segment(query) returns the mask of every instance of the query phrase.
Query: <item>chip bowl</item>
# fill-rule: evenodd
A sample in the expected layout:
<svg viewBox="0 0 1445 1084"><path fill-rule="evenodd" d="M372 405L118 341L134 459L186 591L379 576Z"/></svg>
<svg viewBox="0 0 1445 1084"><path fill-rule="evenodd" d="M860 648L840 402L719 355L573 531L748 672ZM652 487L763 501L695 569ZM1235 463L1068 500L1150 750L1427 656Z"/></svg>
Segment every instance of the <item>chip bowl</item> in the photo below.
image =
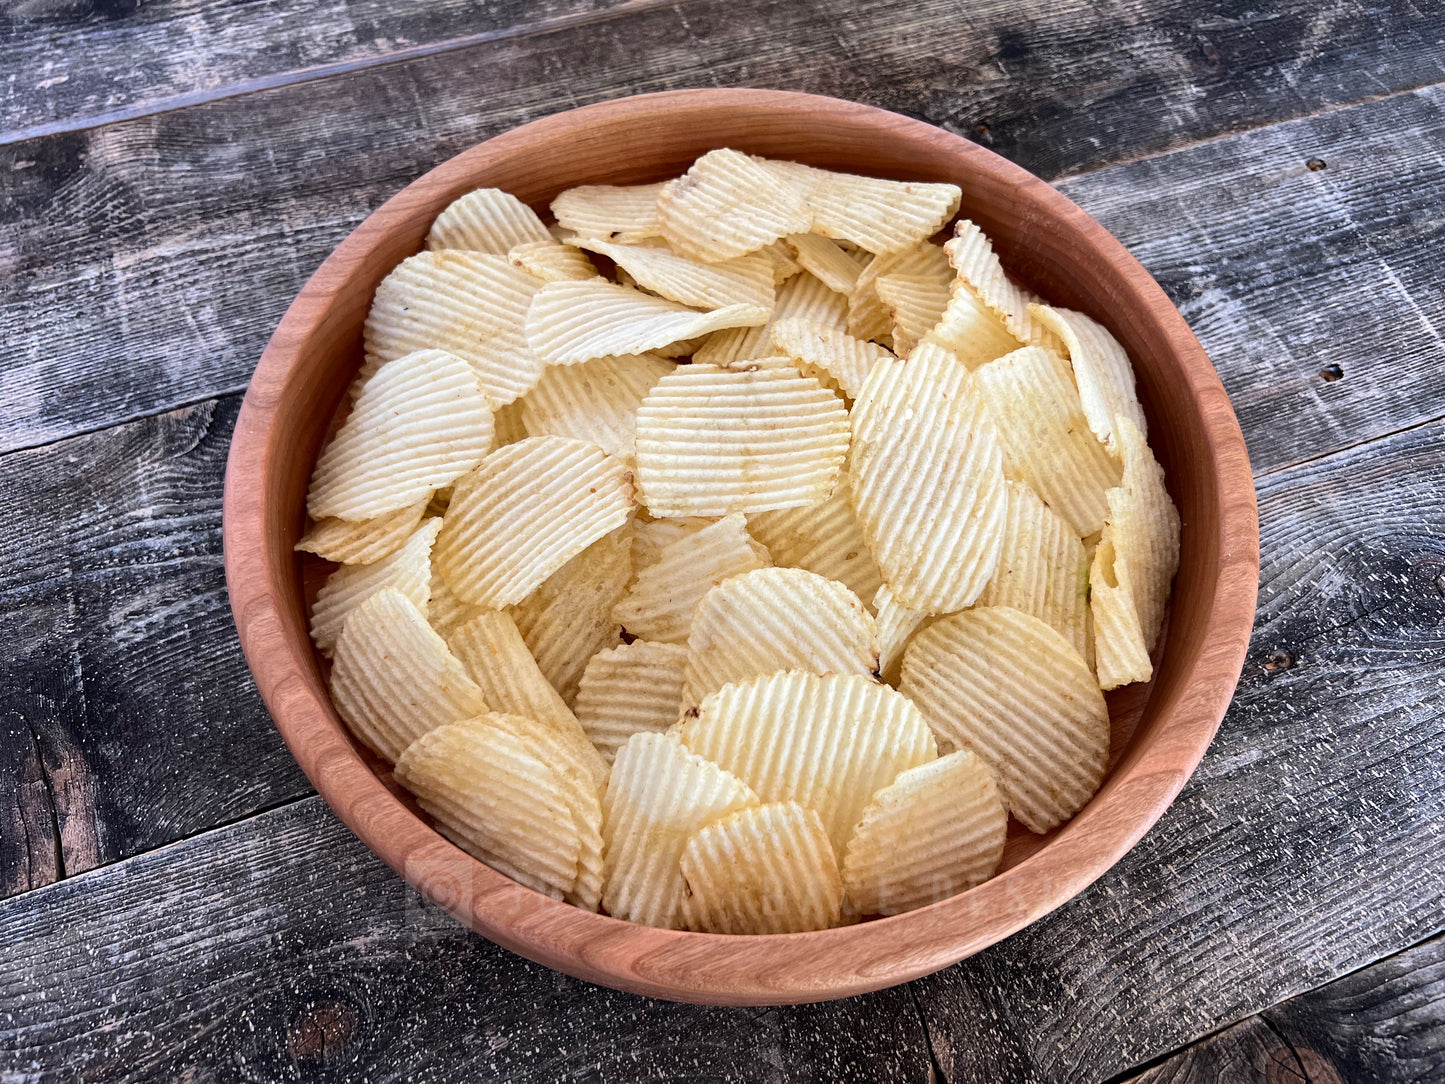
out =
<svg viewBox="0 0 1445 1084"><path fill-rule="evenodd" d="M300 766L337 815L380 857L436 904L500 946L582 979L661 998L715 1004L777 1004L837 998L897 984L945 967L1006 937L1063 904L1111 867L1163 814L1207 749L1237 683L1251 631L1258 581L1258 525L1253 482L1242 434L1218 375L1184 320L1149 274L1103 227L1053 187L985 149L925 123L867 106L824 97L762 90L696 90L643 95L583 107L523 125L461 153L408 185L363 222L321 265L289 308L260 360L237 422L226 475L223 534L228 585L240 641L262 697ZM1169 620L1151 683L1111 692L1112 745L1109 770L1098 793L1072 821L1041 837L1012 824L1001 872L978 887L919 910L836 929L774 936L727 936L654 929L580 910L517 884L443 839L379 760L350 736L328 698L324 665L307 634L307 580L314 567L292 550L304 526L305 497L313 463L362 357L362 326L376 285L397 263L420 250L432 219L454 199L479 186L499 186L544 212L558 191L583 183L643 183L678 175L702 152L721 147L887 178L954 182L963 188L961 212L984 228L1011 274L1052 302L1082 310L1105 324L1130 352L1155 451L1182 517L1182 551Z"/></svg>

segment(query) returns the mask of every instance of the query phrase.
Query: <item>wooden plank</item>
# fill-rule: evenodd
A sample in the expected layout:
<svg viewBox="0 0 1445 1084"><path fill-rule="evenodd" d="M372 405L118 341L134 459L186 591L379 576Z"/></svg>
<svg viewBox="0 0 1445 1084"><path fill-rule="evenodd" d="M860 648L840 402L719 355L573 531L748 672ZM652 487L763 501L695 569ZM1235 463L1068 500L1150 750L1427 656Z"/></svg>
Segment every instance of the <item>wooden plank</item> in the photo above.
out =
<svg viewBox="0 0 1445 1084"><path fill-rule="evenodd" d="M950 1084L992 1079L1000 1056L1024 1077L1102 1079L1432 935L1445 907L1445 685L1440 681L1445 655L1445 507L1438 481L1445 462L1445 425L1435 423L1264 478L1260 485L1263 555L1260 616L1238 694L1208 755L1175 804L1123 861L1070 904L993 949L916 984L940 1063Z"/></svg>
<svg viewBox="0 0 1445 1084"><path fill-rule="evenodd" d="M1187 1084L1240 1079L1261 1079L1338 1084L1350 1081L1435 1079L1445 1056L1445 937L1439 936L1276 1006L1209 1037L1128 1079L1135 1084Z"/></svg>
<svg viewBox="0 0 1445 1084"><path fill-rule="evenodd" d="M1046 176L1143 153L1161 126L1185 139L1212 129L1170 128L1179 108L1160 87L1193 86L1187 66L1168 81L1155 72L1138 94L1104 77L1119 56L1120 20L1103 8L1093 36L1107 42L1107 55L1060 71L994 64L1007 21L969 33L954 3L888 1L838 15L810 6L745 0L728 6L648 10L598 25L515 39L0 148L0 400L0 451L29 446L240 389L278 318L312 269L362 217L408 180L469 144L527 119L620 93L718 82L819 90L908 112L969 132L988 94L1021 94L1012 142L995 144ZM1442 167L1430 146L1440 138L1440 92L1428 91L1296 123L1288 137L1250 132L1198 151L1080 178L1069 189L1133 244L1195 316L1226 372L1268 360L1257 386L1295 388L1289 402L1306 411L1292 433L1320 432L1317 453L1359 438L1339 428L1364 413L1372 426L1407 424L1445 378L1425 347L1413 348L1410 373L1423 375L1420 395L1379 400L1368 381L1383 316L1298 299L1321 285L1377 284L1385 263L1401 279L1385 296L1418 310L1399 319L1439 323L1439 294L1415 289L1421 237L1433 230ZM1317 343L1331 343L1347 378L1325 387L1311 357L1292 362L1282 347L1260 347L1278 306ZM1226 259L1168 245L1192 221L1194 234L1223 239ZM1231 376L1252 421L1270 417L1251 376ZM1277 244L1303 261L1250 273L1259 251ZM1210 29L1246 41L1289 18ZM1294 178L1323 139L1331 169ZM943 56L911 42L958 39ZM1082 26L1040 23L1043 39L1063 26L1072 42ZM1266 442L1257 452L1266 466L1282 461ZM1227 197L1235 190L1258 197L1247 207ZM1164 48L1161 67L1179 66L1178 56ZM1047 108L1033 87L1051 86ZM1098 112L1117 93L1119 108Z"/></svg>
<svg viewBox="0 0 1445 1084"><path fill-rule="evenodd" d="M567 978L494 947L421 900L314 798L0 905L0 1074L8 1080L60 1072L77 1079L578 1080L854 1081L923 1083L929 1075L929 1054L921 1023L906 988L831 1004L747 1010L687 1006L625 995Z"/></svg>

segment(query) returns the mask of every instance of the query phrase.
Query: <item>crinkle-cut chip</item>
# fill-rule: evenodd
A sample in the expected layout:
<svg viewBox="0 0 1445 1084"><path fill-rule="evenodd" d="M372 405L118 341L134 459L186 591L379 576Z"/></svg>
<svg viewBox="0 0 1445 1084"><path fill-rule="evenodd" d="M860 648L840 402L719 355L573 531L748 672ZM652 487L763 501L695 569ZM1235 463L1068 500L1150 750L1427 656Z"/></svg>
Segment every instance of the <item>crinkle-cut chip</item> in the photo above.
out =
<svg viewBox="0 0 1445 1084"><path fill-rule="evenodd" d="M662 246L627 246L596 239L578 238L573 242L578 246L611 258L617 266L626 270L638 285L662 297L694 308L715 309L742 304L771 309L774 301L773 267L767 260L754 256L745 256L717 263L706 263L679 255Z"/></svg>
<svg viewBox="0 0 1445 1084"><path fill-rule="evenodd" d="M1022 343L1057 350L1060 346L1059 340L1048 328L1036 322L1028 311L1029 297L1005 272L990 240L976 224L967 219L962 219L954 226L954 236L943 246L956 273L988 308L1000 318L1009 332Z"/></svg>
<svg viewBox="0 0 1445 1084"><path fill-rule="evenodd" d="M675 541L664 547L655 563L639 570L634 583L613 610L613 617L632 635L654 641L686 644L696 604L712 587L729 577L770 565L769 553L747 533L745 516L736 512Z"/></svg>
<svg viewBox="0 0 1445 1084"><path fill-rule="evenodd" d="M1126 351L1103 325L1076 311L1032 303L1028 310L1033 320L1055 334L1062 342L1072 369L1084 413L1095 436L1116 455L1120 454L1115 432L1116 418L1127 417L1141 435L1147 436L1147 424L1137 396L1134 373Z"/></svg>
<svg viewBox="0 0 1445 1084"><path fill-rule="evenodd" d="M540 758L524 739L490 724L488 715L444 725L410 745L396 765L395 777L414 793L442 833L480 860L522 884L557 899L565 899L576 889L583 850L574 803L578 788Z"/></svg>
<svg viewBox="0 0 1445 1084"><path fill-rule="evenodd" d="M711 336L693 355L694 364L729 365L738 361L767 357L772 354L771 329L778 321L799 319L827 328L843 328L846 298L830 290L817 278L805 272L792 277L778 290L775 304L767 321L759 326L730 329Z"/></svg>
<svg viewBox="0 0 1445 1084"><path fill-rule="evenodd" d="M439 726L489 710L483 695L414 602L395 588L382 588L349 613L335 647L330 686L334 706L355 735L388 760L394 761L413 740Z"/></svg>
<svg viewBox="0 0 1445 1084"><path fill-rule="evenodd" d="M842 863L842 878L847 910L858 915L894 915L922 907L974 887L993 876L1001 860L1006 838L1007 814L989 768L970 750L961 750L901 773L864 811L848 845Z"/></svg>
<svg viewBox="0 0 1445 1084"><path fill-rule="evenodd" d="M881 359L895 357L892 352L874 343L855 338L840 330L797 318L789 318L772 323L769 329L774 349L794 359L803 375L827 374L850 400L855 400L874 363Z"/></svg>
<svg viewBox="0 0 1445 1084"><path fill-rule="evenodd" d="M865 677L782 672L725 687L704 699L697 717L679 725L674 732L687 748L733 773L766 801L795 801L817 811L839 856L852 830L876 792L893 781L899 772L937 757L936 742L922 714L906 697Z"/></svg>
<svg viewBox="0 0 1445 1084"><path fill-rule="evenodd" d="M1115 524L1106 519L1100 542L1093 554L1090 572L1090 605L1097 678L1101 688L1107 690L1131 683L1149 680L1152 675L1152 663L1145 641L1133 595L1129 566L1118 558ZM1117 487L1109 491L1111 507L1124 491Z"/></svg>
<svg viewBox="0 0 1445 1084"><path fill-rule="evenodd" d="M660 379L675 368L674 363L650 354L599 358L573 366L548 366L537 385L521 400L524 425L532 436L554 435L590 441L609 454L630 458L633 452L636 412L647 393Z"/></svg>
<svg viewBox="0 0 1445 1084"><path fill-rule="evenodd" d="M878 588L872 602L879 636L880 652L879 672L885 681L896 687L899 680L902 658L910 638L930 617L925 611L909 609L898 603L886 583Z"/></svg>
<svg viewBox="0 0 1445 1084"><path fill-rule="evenodd" d="M443 515L450 502L453 491L452 487L448 486L433 493L427 504L425 512L425 517L439 517Z"/></svg>
<svg viewBox="0 0 1445 1084"><path fill-rule="evenodd" d="M423 614L427 614L430 579L430 552L441 523L439 519L426 520L397 551L369 565L343 566L331 574L318 592L311 614L310 629L313 641L324 654L331 655L347 615L366 599L382 588L394 588L411 600Z"/></svg>
<svg viewBox="0 0 1445 1084"><path fill-rule="evenodd" d="M1102 779L1109 748L1109 718L1103 695L1079 652L1058 632L1035 617L1007 607L976 608L939 619L913 637L903 660L901 691L917 704L941 741L973 751L994 771L1005 805L1030 830L1043 833L1077 813L1094 794Z"/></svg>
<svg viewBox="0 0 1445 1084"><path fill-rule="evenodd" d="M849 486L845 475L841 475L833 493L824 501L802 507L756 513L748 518L749 531L768 551L775 565L807 570L844 585L861 599L871 600L882 582L881 575L868 549L849 500Z"/></svg>
<svg viewBox="0 0 1445 1084"><path fill-rule="evenodd" d="M392 554L406 542L421 522L429 501L422 501L367 521L356 521L328 518L313 523L294 547L298 551L310 552L324 559L343 564L367 565Z"/></svg>
<svg viewBox="0 0 1445 1084"><path fill-rule="evenodd" d="M780 240L763 246L755 251L752 255L766 259L772 268L775 286L780 286L790 278L804 269L794 258L791 250L784 241Z"/></svg>
<svg viewBox="0 0 1445 1084"><path fill-rule="evenodd" d="M613 761L618 750L637 732L664 732L679 720L687 649L677 644L638 640L599 652L589 660L581 678L576 701L576 715L588 737L609 764Z"/></svg>
<svg viewBox="0 0 1445 1084"><path fill-rule="evenodd" d="M837 923L841 915L842 887L834 851L817 813L792 801L747 807L731 813L698 830L689 839L680 856L680 869L687 889L684 911L688 928L704 932L743 935L795 933L828 928Z"/></svg>
<svg viewBox="0 0 1445 1084"><path fill-rule="evenodd" d="M1006 490L998 435L968 371L954 359L929 353L909 362L886 360L876 363L854 406L849 475L853 507L872 554L898 602L911 609L943 614L971 605L993 574L1002 537L1006 508Z"/></svg>
<svg viewBox="0 0 1445 1084"><path fill-rule="evenodd" d="M511 614L504 611L483 611L455 629L447 639L450 650L466 669L493 710L535 721L564 745L600 788L605 783L608 767L586 735L575 715L539 668L524 641Z"/></svg>
<svg viewBox="0 0 1445 1084"><path fill-rule="evenodd" d="M1000 318L984 304L962 276L957 276L951 285L949 301L934 327L924 337L924 344L934 344L947 350L971 370L1020 348L1024 344L1011 333Z"/></svg>
<svg viewBox="0 0 1445 1084"><path fill-rule="evenodd" d="M544 282L561 281L584 281L597 276L598 271L585 254L573 245L565 244L550 238L543 241L530 241L513 247L506 255L513 266Z"/></svg>
<svg viewBox="0 0 1445 1084"><path fill-rule="evenodd" d="M435 220L427 237L427 248L431 250L463 250L504 256L521 243L551 240L547 228L532 209L511 194L496 188L482 188L454 200Z"/></svg>
<svg viewBox="0 0 1445 1084"><path fill-rule="evenodd" d="M698 158L685 174L667 183L657 198L657 207L663 235L676 251L710 263L745 255L788 234L809 232L812 217L800 193L790 184L780 184L763 160L726 148L711 151Z"/></svg>
<svg viewBox="0 0 1445 1084"><path fill-rule="evenodd" d="M1173 578L1178 567L1180 543L1180 519L1165 486L1164 473L1144 438L1143 432L1126 416L1116 416L1116 435L1123 459L1122 495L1110 501L1116 551L1130 567L1131 591L1138 611L1145 645L1152 651L1157 644Z"/></svg>
<svg viewBox="0 0 1445 1084"><path fill-rule="evenodd" d="M456 355L471 365L480 386L494 406L505 405L526 392L540 375L543 362L531 349L524 333L525 317L542 281L513 266L505 255L491 255L459 250L427 251L403 261L380 283L364 327L366 359L361 376L368 377L378 366L420 349L442 349Z"/></svg>
<svg viewBox="0 0 1445 1084"><path fill-rule="evenodd" d="M1083 545L1071 526L1044 504L1034 492L1022 483L1010 481L1003 541L995 573L976 602L983 606L1008 606L1041 619L1061 633L1087 660L1086 621L1088 612L1089 566Z"/></svg>
<svg viewBox="0 0 1445 1084"><path fill-rule="evenodd" d="M638 574L645 568L656 563L667 546L681 538L688 537L717 520L704 517L687 517L678 519L662 519L641 521L634 526L632 548L633 571Z"/></svg>
<svg viewBox="0 0 1445 1084"><path fill-rule="evenodd" d="M732 371L694 363L677 369L660 380L644 400L637 414L636 479L642 503L654 517L715 516L805 505L825 498L833 489L847 453L849 438L848 415L842 399L787 364Z"/></svg>
<svg viewBox="0 0 1445 1084"><path fill-rule="evenodd" d="M662 235L657 209L657 199L666 182L629 186L587 185L564 190L551 202L551 210L558 223L580 237L604 239L623 244L636 244Z"/></svg>
<svg viewBox="0 0 1445 1084"><path fill-rule="evenodd" d="M525 316L526 337L536 355L548 364L569 365L604 356L638 354L722 329L764 323L768 316L768 308L749 304L733 305L703 313L632 288L615 285L599 278L582 282L553 282L541 287Z"/></svg>
<svg viewBox="0 0 1445 1084"><path fill-rule="evenodd" d="M656 927L677 927L686 892L679 861L689 838L699 829L738 809L758 804L758 797L732 774L689 751L671 735L646 732L633 735L617 754L603 803L603 834L606 877L602 903L613 917Z"/></svg>
<svg viewBox="0 0 1445 1084"><path fill-rule="evenodd" d="M487 612L486 608L464 602L455 596L435 568L431 568L429 598L426 613L429 623L445 639L455 629L480 613Z"/></svg>
<svg viewBox="0 0 1445 1084"><path fill-rule="evenodd" d="M704 337L697 340L683 340L664 346L656 348L650 352L652 355L666 359L689 358L696 350L699 344L708 337ZM716 334L724 334L728 332L724 331Z"/></svg>
<svg viewBox="0 0 1445 1084"><path fill-rule="evenodd" d="M846 251L835 240L812 233L791 235L785 239L800 266L821 281L831 290L846 297L855 287L865 261Z"/></svg>
<svg viewBox="0 0 1445 1084"><path fill-rule="evenodd" d="M921 276L944 283L952 281L953 272L947 256L941 246L926 242L901 251L875 256L865 264L849 297L846 331L857 338L879 341L891 337L892 322L888 308L877 296L876 282L879 277L892 274Z"/></svg>
<svg viewBox="0 0 1445 1084"><path fill-rule="evenodd" d="M517 400L498 409L494 414L494 436L489 452L494 451L503 446L519 442L528 436L523 419L523 400Z"/></svg>
<svg viewBox="0 0 1445 1084"><path fill-rule="evenodd" d="M493 437L492 407L467 362L441 350L421 350L382 365L361 389L347 418L317 460L308 490L307 510L314 519L335 518L366 520L418 503L476 466L486 454Z"/></svg>
<svg viewBox="0 0 1445 1084"><path fill-rule="evenodd" d="M575 556L630 519L635 505L631 480L623 462L590 442L555 436L530 438L498 450L458 481L433 552L433 561L454 594L464 601L494 609L519 602Z"/></svg>
<svg viewBox="0 0 1445 1084"><path fill-rule="evenodd" d="M570 707L574 703L585 664L596 652L619 644L621 629L612 614L632 577L630 528L625 528L603 537L570 561L511 611L523 638L545 676Z"/></svg>
<svg viewBox="0 0 1445 1084"><path fill-rule="evenodd" d="M1066 361L1041 347L1022 348L980 367L973 373L1003 443L1004 469L1009 478L1024 482L1082 537L1101 529L1107 511L1106 490L1119 484L1122 468L1090 431Z"/></svg>
<svg viewBox="0 0 1445 1084"><path fill-rule="evenodd" d="M791 162L768 162L776 174L802 188L813 219L813 231L832 238L854 242L871 253L897 252L927 239L940 230L957 211L962 190L954 184L890 180L824 170Z"/></svg>
<svg viewBox="0 0 1445 1084"><path fill-rule="evenodd" d="M880 276L874 284L879 301L888 308L892 329L892 342L899 355L906 355L935 327L948 305L951 295L948 287L922 275L889 274Z"/></svg>
<svg viewBox="0 0 1445 1084"><path fill-rule="evenodd" d="M879 642L874 620L857 596L842 584L802 569L773 567L734 576L713 587L698 603L691 622L683 706L696 707L706 696L728 684L783 670L870 676L878 665Z"/></svg>

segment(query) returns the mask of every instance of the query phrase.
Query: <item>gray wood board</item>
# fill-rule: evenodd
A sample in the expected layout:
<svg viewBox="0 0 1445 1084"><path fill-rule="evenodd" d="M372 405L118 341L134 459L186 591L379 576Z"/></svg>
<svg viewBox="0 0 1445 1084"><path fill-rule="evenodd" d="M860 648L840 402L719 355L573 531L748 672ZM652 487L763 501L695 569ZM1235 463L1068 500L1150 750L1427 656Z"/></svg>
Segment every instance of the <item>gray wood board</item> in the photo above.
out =
<svg viewBox="0 0 1445 1084"><path fill-rule="evenodd" d="M102 1080L381 1081L722 1081L925 1082L930 1056L918 1014L906 988L831 1004L769 1009L724 1009L681 1005L621 994L568 978L498 949L423 902L314 798L0 905L0 1077Z"/></svg>
<svg viewBox="0 0 1445 1084"><path fill-rule="evenodd" d="M626 91L718 84L757 84L823 91L910 112L977 135L960 121L973 88L996 84L986 52L918 49L916 40L949 41L961 23L953 5L888 3L826 20L808 5L774 7L761 0L727 8L651 10L590 26L485 45L0 148L0 418L0 451L42 443L240 389L290 299L334 245L386 197L438 161L521 121ZM1068 188L1133 246L1196 317L1224 367L1265 364L1258 377L1232 376L1246 410L1300 409L1303 416L1255 437L1254 454L1263 467L1296 458L1299 433L1320 434L1316 454L1360 438L1339 428L1373 355L1394 355L1363 336L1393 317L1402 329L1440 322L1440 291L1415 292L1424 242L1438 229L1442 164L1430 147L1440 136L1440 92L1429 90L1249 133L1072 181ZM1059 112L1021 124L1007 153L1045 176L1148 150L1138 140L1172 112L1145 96L1126 111L1137 122L1085 137L1091 156L1064 159L1058 149L1093 124L1091 111L1109 83L1054 83ZM1424 366L1438 343L1410 354L1422 386L1412 396L1364 396L1372 433L1412 422L1438 397L1442 366ZM1267 338L1272 323L1294 320L1316 341L1342 342L1347 380L1326 389L1305 349L1306 369ZM1401 310L1343 309L1313 295L1318 287L1379 281L1382 260L1404 285L1384 292ZM1192 236L1218 237L1231 246L1216 252L1170 246L1191 222ZM1336 158L1328 170L1301 176L1318 144ZM1284 250L1298 261L1254 266L1269 249ZM1248 205L1226 197L1249 192Z"/></svg>

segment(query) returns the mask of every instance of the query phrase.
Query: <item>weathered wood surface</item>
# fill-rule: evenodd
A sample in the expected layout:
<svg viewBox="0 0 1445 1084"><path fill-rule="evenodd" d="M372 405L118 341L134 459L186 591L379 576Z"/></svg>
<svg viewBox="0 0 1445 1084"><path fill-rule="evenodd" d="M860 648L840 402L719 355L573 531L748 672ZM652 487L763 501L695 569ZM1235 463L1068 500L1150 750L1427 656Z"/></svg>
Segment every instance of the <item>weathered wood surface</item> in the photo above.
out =
<svg viewBox="0 0 1445 1084"><path fill-rule="evenodd" d="M1445 1078L1445 935L1433 939L1273 1007L1209 1037L1129 1079L1132 1084L1207 1084L1227 1080L1261 1080L1323 1084L1346 1084L1357 1081L1427 1081Z"/></svg>
<svg viewBox="0 0 1445 1084"><path fill-rule="evenodd" d="M819 1006L736 1010L670 1004L587 985L517 958L470 933L415 895L314 798L0 906L0 1078L9 1079L162 1080L575 1081L926 1081L930 1062L926 1040L907 988Z"/></svg>
<svg viewBox="0 0 1445 1084"><path fill-rule="evenodd" d="M912 113L974 135L975 118L992 115L973 95L1008 93L1018 123L989 129L988 137L1011 157L1047 177L1148 152L1165 117L1202 116L1179 140L1216 134L1207 101L1232 101L1230 124L1247 122L1230 83L1199 85L1187 64L1171 81L1131 83L1132 61L1112 80L1123 19L1112 9L1084 5L1009 62L992 57L1005 21L949 49L919 49L916 41L956 41L965 23L952 0L921 5L893 0L840 15L820 7L747 0L737 4L644 10L601 23L485 45L0 148L0 451L29 446L241 389L272 329L306 277L342 237L389 194L455 151L524 120L619 93L690 85L747 84L822 91ZM1367 395L1382 311L1300 303L1324 287L1408 294L1400 318L1438 326L1443 300L1417 281L1429 264L1419 243L1440 197L1440 92L1430 90L1299 121L1283 137L1258 131L1076 180L1066 186L1146 259L1200 324L1207 346L1257 371L1233 383L1259 419L1283 407L1304 412L1294 431L1321 434L1315 455L1359 438L1340 429L1350 411L1367 414L1379 433L1414 420L1443 382L1439 341L1412 349L1411 371L1424 385L1408 406ZM1258 325L1276 297L1311 346L1325 339L1347 378L1325 389L1306 349L1296 361ZM1242 49L1253 38L1283 43L1303 16L1288 9L1272 20L1208 23ZM1256 438L1258 465L1292 461L1298 437ZM1095 41L1072 67L1043 45L1051 33L1064 42ZM1170 244L1182 225L1222 246L1222 255ZM1262 81L1296 49L1324 48L1330 35L1316 30L1314 47L1297 40L1257 72ZM1304 169L1317 143L1330 148L1321 174ZM1272 247L1295 260L1255 264ZM1156 84L1177 89L1174 99L1149 93ZM1045 109L1036 87L1051 88Z"/></svg>

